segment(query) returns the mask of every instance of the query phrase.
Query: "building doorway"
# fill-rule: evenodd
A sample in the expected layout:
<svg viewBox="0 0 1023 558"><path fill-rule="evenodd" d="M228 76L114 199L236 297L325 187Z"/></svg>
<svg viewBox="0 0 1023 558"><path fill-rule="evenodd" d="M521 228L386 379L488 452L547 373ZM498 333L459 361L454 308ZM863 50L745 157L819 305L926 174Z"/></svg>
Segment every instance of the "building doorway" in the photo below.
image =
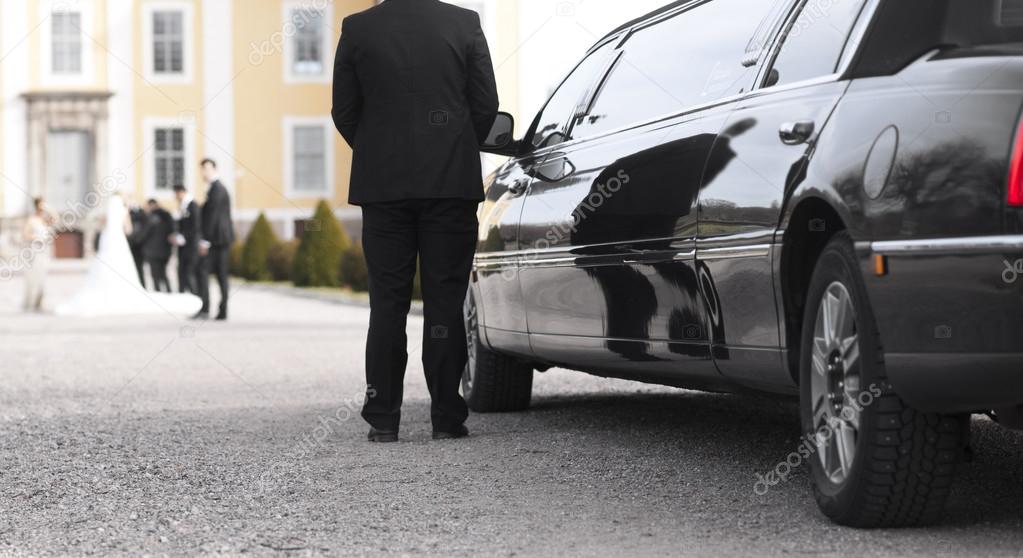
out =
<svg viewBox="0 0 1023 558"><path fill-rule="evenodd" d="M48 133L46 153L46 174L47 180L45 196L50 206L59 212L70 212L77 215L82 211L75 209L85 207L90 182L92 154L91 138L89 132L80 130L53 130ZM83 234L78 226L74 229L60 232L55 242L55 253L58 258L81 258L85 251Z"/></svg>

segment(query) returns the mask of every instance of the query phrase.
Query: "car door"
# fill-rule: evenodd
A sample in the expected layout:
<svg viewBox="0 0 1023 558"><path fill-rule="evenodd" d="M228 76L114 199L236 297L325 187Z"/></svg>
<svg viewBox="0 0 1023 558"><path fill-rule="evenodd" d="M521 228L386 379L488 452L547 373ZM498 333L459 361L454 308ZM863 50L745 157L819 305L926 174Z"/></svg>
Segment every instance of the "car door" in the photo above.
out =
<svg viewBox="0 0 1023 558"><path fill-rule="evenodd" d="M778 228L787 193L800 183L816 139L849 84L837 76L842 54L865 5L865 0L832 0L825 11L813 1L798 1L786 21L783 32L770 51L770 60L762 73L760 87L745 97L730 116L728 124L716 143L706 170L699 205L699 231L696 248L702 288L710 311L713 351L718 368L727 377L756 387L793 386L793 380L784 365L776 283L781 241Z"/></svg>
<svg viewBox="0 0 1023 558"><path fill-rule="evenodd" d="M732 107L723 101L753 84L755 69L742 66L745 45L774 3L757 0L715 0L693 3L632 30L614 55L608 75L573 117L569 141L557 147L538 168L523 207L520 235L523 245L534 247L524 258L520 273L534 353L542 359L592 371L672 383L682 377L717 377L710 357L706 316L700 296L695 265L696 207L704 165Z"/></svg>
<svg viewBox="0 0 1023 558"><path fill-rule="evenodd" d="M519 268L525 243L520 240L520 219L526 194L539 165L549 158L554 146L565 139L570 116L582 98L605 71L614 43L610 41L594 50L580 62L559 86L534 120L523 141L522 155L509 161L495 173L480 212L480 235L474 267L474 277L478 299L477 307L481 332L491 346L503 351L529 356L531 352L528 336L527 314L519 277Z"/></svg>

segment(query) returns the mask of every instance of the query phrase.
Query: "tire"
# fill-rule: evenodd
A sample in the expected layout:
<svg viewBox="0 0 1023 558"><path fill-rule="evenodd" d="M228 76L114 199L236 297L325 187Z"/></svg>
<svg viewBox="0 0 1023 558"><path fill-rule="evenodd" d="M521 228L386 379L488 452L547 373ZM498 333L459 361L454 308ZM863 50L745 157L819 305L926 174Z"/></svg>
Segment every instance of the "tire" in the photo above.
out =
<svg viewBox="0 0 1023 558"><path fill-rule="evenodd" d="M520 411L529 408L532 393L533 369L528 363L490 350L481 343L476 306L471 288L467 295L464 307L465 329L467 337L468 358L462 381L462 389L465 400L472 411L483 413Z"/></svg>
<svg viewBox="0 0 1023 558"><path fill-rule="evenodd" d="M803 323L800 366L801 416L815 498L822 513L840 525L864 528L920 526L939 521L958 465L963 461L969 438L969 415L944 415L915 411L902 400L887 381L882 346L850 238L842 232L830 241L820 256L810 283Z"/></svg>

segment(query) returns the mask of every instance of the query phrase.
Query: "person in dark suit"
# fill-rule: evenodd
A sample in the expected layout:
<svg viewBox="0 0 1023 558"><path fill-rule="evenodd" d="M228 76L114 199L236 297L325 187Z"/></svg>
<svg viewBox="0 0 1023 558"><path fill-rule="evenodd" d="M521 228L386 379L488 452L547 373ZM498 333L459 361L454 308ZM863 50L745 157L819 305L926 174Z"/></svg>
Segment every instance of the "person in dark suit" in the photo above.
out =
<svg viewBox="0 0 1023 558"><path fill-rule="evenodd" d="M150 275L154 285L154 290L158 292L172 292L167 275L167 266L172 253L170 238L174 231L173 219L169 212L162 208L155 199L150 199L147 203L147 216L142 250L144 258L150 269Z"/></svg>
<svg viewBox="0 0 1023 558"><path fill-rule="evenodd" d="M397 442L407 358L405 329L418 258L420 262L424 310L423 364L432 401L431 413L434 439L459 438L469 434L464 424L469 411L458 387L468 358L462 313L478 233L477 206L483 199L479 146L487 137L497 115L498 97L491 56L477 13L435 0L391 0L345 18L335 60L332 116L338 130L354 151L350 188L350 203L363 207L363 245L370 274L371 313L366 355L367 399L361 414L371 427L368 439L378 442Z"/></svg>
<svg viewBox="0 0 1023 558"><path fill-rule="evenodd" d="M129 210L129 215L132 227L132 231L128 238L130 249L133 257L140 284L145 287L143 246L145 235L145 226L147 219L146 211L138 205L132 204ZM99 235L97 235L97 251L98 249Z"/></svg>
<svg viewBox="0 0 1023 558"><path fill-rule="evenodd" d="M176 233L173 238L173 243L178 249L178 278L179 292L199 295L196 272L199 258L199 251L198 247L201 234L201 218L199 206L193 197L183 185L176 185L174 189L175 196L179 204L179 218L176 222Z"/></svg>
<svg viewBox="0 0 1023 558"><path fill-rule="evenodd" d="M200 212L200 238L198 243L199 259L197 275L197 284L202 307L194 319L208 319L210 310L209 277L211 273L216 274L221 296L216 320L227 320L228 314L230 250L235 237L231 211L231 201L229 192L219 179L216 162L211 159L204 159L201 163L203 177L209 185L206 200Z"/></svg>

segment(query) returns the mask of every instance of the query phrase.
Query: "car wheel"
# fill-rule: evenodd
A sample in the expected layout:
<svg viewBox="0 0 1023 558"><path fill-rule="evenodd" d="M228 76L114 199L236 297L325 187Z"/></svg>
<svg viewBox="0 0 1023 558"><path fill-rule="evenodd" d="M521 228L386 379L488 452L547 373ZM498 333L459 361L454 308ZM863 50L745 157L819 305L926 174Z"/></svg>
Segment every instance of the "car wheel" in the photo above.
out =
<svg viewBox="0 0 1023 558"><path fill-rule="evenodd" d="M502 412L519 411L528 408L531 398L533 375L533 369L528 363L490 350L481 343L479 332L478 313L471 288L465 302L463 310L467 340L468 358L462 381L463 394L470 409L477 412Z"/></svg>
<svg viewBox="0 0 1023 558"><path fill-rule="evenodd" d="M822 512L836 523L857 527L893 527L925 525L939 520L958 464L962 461L969 436L969 415L949 416L916 411L903 402L887 381L881 344L852 243L844 232L830 241L818 261L810 285L803 323L800 370L801 414L815 497Z"/></svg>

